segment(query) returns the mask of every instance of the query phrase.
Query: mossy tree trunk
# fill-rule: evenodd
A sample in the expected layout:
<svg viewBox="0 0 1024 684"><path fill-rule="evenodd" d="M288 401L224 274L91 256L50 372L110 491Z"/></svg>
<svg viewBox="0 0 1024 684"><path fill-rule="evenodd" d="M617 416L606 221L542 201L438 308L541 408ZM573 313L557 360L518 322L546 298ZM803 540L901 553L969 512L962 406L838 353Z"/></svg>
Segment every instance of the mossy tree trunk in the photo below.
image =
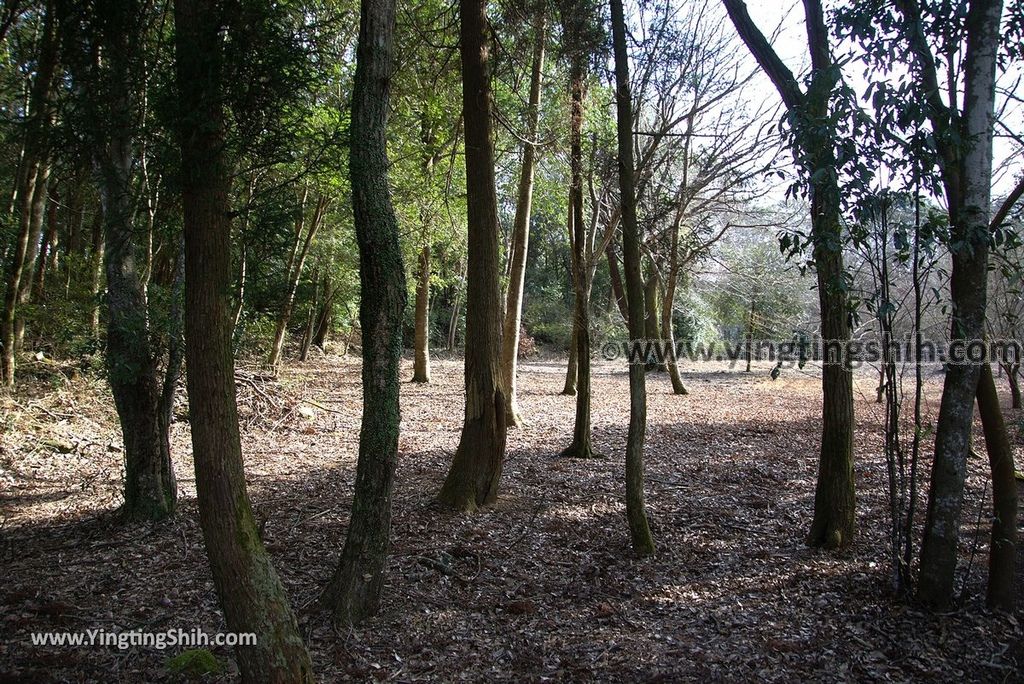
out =
<svg viewBox="0 0 1024 684"><path fill-rule="evenodd" d="M633 119L629 77L625 19L622 0L611 0L611 12L616 90L615 94L618 150L618 165L621 199L626 292L628 304L630 338L635 341L643 337L645 311L640 249L641 239L636 213L633 142ZM643 452L646 427L646 399L645 370L642 365L635 363L629 365L630 395L630 417L625 457L626 513L634 552L642 556L654 553L655 547L645 509L644 494Z"/></svg>
<svg viewBox="0 0 1024 684"><path fill-rule="evenodd" d="M360 319L363 349L362 381L363 409L354 498L348 532L338 568L322 597L338 623L348 625L357 623L376 612L383 587L391 526L391 502L398 447L400 416L400 365L402 349L402 321L406 304L406 286L398 224L389 195L386 132L391 74L393 70L394 0L362 0L356 71L353 92L352 127L349 163L356 231L360 252Z"/></svg>
<svg viewBox="0 0 1024 684"><path fill-rule="evenodd" d="M228 11L222 0L174 0L175 52L179 113L178 130L181 152L181 182L185 252L185 328L188 393L200 523L215 585L230 632L256 634L256 645L239 646L235 652L244 682L312 682L311 663L283 586L263 545L246 490L238 421L232 350L232 271L229 191L231 174L226 154L222 29L228 20Z"/></svg>
<svg viewBox="0 0 1024 684"><path fill-rule="evenodd" d="M496 500L505 451L507 402L500 371L501 331L498 255L498 227L493 144L492 97L490 78L490 52L485 0L459 0L459 11L466 159L468 246L465 365L465 418L458 448L438 499L446 507L468 511Z"/></svg>

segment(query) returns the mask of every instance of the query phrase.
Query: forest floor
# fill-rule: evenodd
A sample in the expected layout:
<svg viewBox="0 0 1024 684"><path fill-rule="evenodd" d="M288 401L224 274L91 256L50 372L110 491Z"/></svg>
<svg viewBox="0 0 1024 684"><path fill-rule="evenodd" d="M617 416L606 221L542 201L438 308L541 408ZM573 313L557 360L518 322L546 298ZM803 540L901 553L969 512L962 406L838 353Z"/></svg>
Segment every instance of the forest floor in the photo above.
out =
<svg viewBox="0 0 1024 684"><path fill-rule="evenodd" d="M905 681L1018 680L1024 663L1021 617L985 611L988 497L986 460L972 457L965 499L959 610L946 615L923 612L892 597L887 547L887 480L882 448L882 406L874 403L874 378L865 373L857 382L856 437L859 535L849 550L838 554L811 551L802 544L812 510L820 421L820 384L814 372L787 371L773 382L764 366L749 374L706 365L686 373L690 395L673 397L665 375L648 376L647 505L659 551L640 561L630 552L623 502L623 457L628 411L628 385L624 367L604 362L594 368L594 445L608 457L580 462L557 457L570 436L575 400L561 395L565 363L527 361L520 370L520 404L527 426L510 431L499 503L472 516L441 511L433 502L459 438L462 416L462 366L459 360L434 361L432 385L402 385L403 419L394 509L393 546L380 614L359 629L336 631L316 608L317 595L333 570L344 537L352 492L361 408L358 359L329 357L285 368L277 382L241 371L239 389L249 491L270 552L301 620L319 680L396 681ZM124 526L117 518L122 482L120 443L108 390L100 379L49 372L27 382L15 397L2 398L0 460L0 681L174 682L166 661L181 649L32 646L31 632L224 630L198 524L186 409L178 407L172 444L179 487L179 508L172 520ZM942 376L931 375L925 408L936 414ZM1021 413L1007 411L1007 420L1021 460ZM213 648L226 669L220 680L237 677L229 649Z"/></svg>

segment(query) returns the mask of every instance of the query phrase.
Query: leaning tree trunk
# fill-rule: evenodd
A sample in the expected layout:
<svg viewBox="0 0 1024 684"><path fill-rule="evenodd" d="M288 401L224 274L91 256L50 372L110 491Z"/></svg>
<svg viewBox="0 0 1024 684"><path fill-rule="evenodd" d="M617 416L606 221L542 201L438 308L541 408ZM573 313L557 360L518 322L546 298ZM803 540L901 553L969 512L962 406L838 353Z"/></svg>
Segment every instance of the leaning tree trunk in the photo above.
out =
<svg viewBox="0 0 1024 684"><path fill-rule="evenodd" d="M584 58L577 50L573 55L570 70L570 89L571 95L570 118L570 210L572 214L572 268L575 299L573 321L576 358L576 408L572 442L560 455L575 458L590 458L595 456L591 442L591 381L589 299L590 295L589 258L587 246L587 228L583 220L582 154L583 103L585 92L585 69Z"/></svg>
<svg viewBox="0 0 1024 684"><path fill-rule="evenodd" d="M679 261L679 233L681 217L677 217L673 226L669 271L662 299L661 324L661 338L664 342L667 354L666 363L674 395L684 395L688 394L679 372L674 333L673 312L676 289L679 279L680 266Z"/></svg>
<svg viewBox="0 0 1024 684"><path fill-rule="evenodd" d="M399 398L403 316L406 303L406 287L398 224L389 196L386 133L390 81L393 70L392 46L395 20L395 0L362 0L356 72L353 91L352 124L349 164L355 223L360 255L363 408L355 488L351 518L339 565L323 596L338 623L351 626L377 611L384 581L391 524L391 500L397 456L400 418Z"/></svg>
<svg viewBox="0 0 1024 684"><path fill-rule="evenodd" d="M1017 490L1013 454L1000 408L998 396L990 364L985 364L981 369L977 394L978 411L982 420L992 479L993 514L990 545L987 603L991 607L1011 612L1015 602L1015 567L1017 552Z"/></svg>
<svg viewBox="0 0 1024 684"><path fill-rule="evenodd" d="M429 312L431 263L430 244L426 242L422 248L419 257L415 307L414 373L412 381L418 383L429 383L431 379L429 344Z"/></svg>
<svg viewBox="0 0 1024 684"><path fill-rule="evenodd" d="M97 141L96 163L104 216L104 249L107 283L107 334L106 357L109 383L122 430L125 466L125 499L123 511L129 519L154 520L172 514L176 498L176 484L170 455L169 424L162 419L162 388L157 355L153 347L147 290L143 273L147 251L144 237L134 224L132 203L133 97L129 90L131 82L131 64L141 46L137 43L142 9L137 0L123 0L104 6L95 19L106 60L103 68L104 98L93 111L93 119L104 122L103 135Z"/></svg>
<svg viewBox="0 0 1024 684"><path fill-rule="evenodd" d="M516 210L513 227L509 279L503 324L501 370L508 397L506 412L506 421L509 426L521 426L523 422L517 402L517 372L519 332L521 325L524 286L529 242L529 233L536 154L535 140L538 133L540 94L545 51L545 15L542 8L537 14L535 29L535 38L528 106L527 140L524 144L523 157Z"/></svg>
<svg viewBox="0 0 1024 684"><path fill-rule="evenodd" d="M468 251L465 371L466 398L464 423L459 445L439 497L441 504L460 510L471 510L496 500L504 458L506 435L506 397L500 375L501 321L498 257L498 229L493 146L492 110L486 0L460 0L460 52L462 67L467 196Z"/></svg>
<svg viewBox="0 0 1024 684"><path fill-rule="evenodd" d="M236 647L236 656L244 682L312 682L311 664L283 586L263 545L246 490L237 411L232 350L231 211L228 198L231 171L227 160L222 65L222 30L228 15L222 0L174 0L174 10L181 161L181 184L185 249L185 329L188 390L199 516L214 581L230 632L256 634L256 644Z"/></svg>
<svg viewBox="0 0 1024 684"><path fill-rule="evenodd" d="M623 246L630 340L638 340L644 336L644 289L640 264L640 235L636 213L633 144L633 117L629 80L625 22L622 0L611 0L611 5L616 91L618 162L622 210ZM644 496L643 450L646 427L646 400L645 369L640 363L630 363L629 368L630 392L630 418L627 439L625 464L626 478L626 512L634 551L639 555L654 554L655 547L645 509Z"/></svg>

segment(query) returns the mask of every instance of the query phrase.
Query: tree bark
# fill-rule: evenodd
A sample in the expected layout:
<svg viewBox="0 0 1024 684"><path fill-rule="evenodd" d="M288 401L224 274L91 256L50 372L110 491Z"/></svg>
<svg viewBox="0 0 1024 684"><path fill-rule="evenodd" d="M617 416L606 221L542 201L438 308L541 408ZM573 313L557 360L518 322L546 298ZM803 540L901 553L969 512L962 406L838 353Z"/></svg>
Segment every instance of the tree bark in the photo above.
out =
<svg viewBox="0 0 1024 684"><path fill-rule="evenodd" d="M390 199L386 145L386 127L393 58L392 48L395 19L395 0L362 0L353 97L350 172L356 230L360 251L360 319L363 347L362 383L363 409L352 517L339 565L323 596L337 623L348 625L357 623L376 612L383 586L391 524L391 500L397 456L400 418L400 363L402 351L402 323L406 302L406 286L398 224Z"/></svg>
<svg viewBox="0 0 1024 684"><path fill-rule="evenodd" d="M1021 368L1019 364L1013 363L1011 364L1002 364L1002 367L1007 376L1007 380L1011 394L1011 408L1016 410L1021 408L1021 397L1020 376Z"/></svg>
<svg viewBox="0 0 1024 684"><path fill-rule="evenodd" d="M1017 552L1017 486L1012 448L1010 444L1000 408L998 396L990 364L981 367L977 396L978 411L982 420L992 479L993 515L990 544L987 602L989 607L1012 612L1015 601L1015 567Z"/></svg>
<svg viewBox="0 0 1024 684"><path fill-rule="evenodd" d="M625 21L622 0L611 0L611 16L616 88L616 109L619 175L622 211L623 242L626 288L629 316L628 322L631 341L643 338L645 311L640 249L641 239L636 214L633 141L633 118L629 76ZM655 547L645 509L643 458L647 406L644 366L638 363L630 363L629 368L630 392L630 416L625 457L626 513L634 552L641 556L653 554Z"/></svg>
<svg viewBox="0 0 1024 684"><path fill-rule="evenodd" d="M239 646L235 652L244 682L313 682L310 661L283 586L263 545L246 490L237 411L232 350L232 288L230 206L228 201L230 170L226 154L222 36L228 13L220 0L174 0L174 12L181 162L181 184L185 249L185 329L188 389L199 516L214 581L229 631L256 634L256 645Z"/></svg>
<svg viewBox="0 0 1024 684"><path fill-rule="evenodd" d="M441 504L459 510L471 510L496 500L505 451L507 401L500 374L501 314L499 287L497 203L495 185L489 45L485 0L460 0L460 53L462 69L467 189L468 260L465 368L465 419L459 445L439 497Z"/></svg>
<svg viewBox="0 0 1024 684"><path fill-rule="evenodd" d="M414 373L412 381L418 383L429 383L431 379L429 344L429 316L431 261L430 246L427 242L422 248L419 257L415 307Z"/></svg>
<svg viewBox="0 0 1024 684"><path fill-rule="evenodd" d="M544 9L539 9L535 21L534 49L528 105L527 140L523 147L523 157L513 229L508 291L506 298L501 365L502 378L508 393L506 412L506 425L517 427L523 424L517 401L517 372L519 332L521 327L524 286L529 242L529 235L534 179L534 170L537 152L535 142L538 131L540 96L545 53L546 25Z"/></svg>

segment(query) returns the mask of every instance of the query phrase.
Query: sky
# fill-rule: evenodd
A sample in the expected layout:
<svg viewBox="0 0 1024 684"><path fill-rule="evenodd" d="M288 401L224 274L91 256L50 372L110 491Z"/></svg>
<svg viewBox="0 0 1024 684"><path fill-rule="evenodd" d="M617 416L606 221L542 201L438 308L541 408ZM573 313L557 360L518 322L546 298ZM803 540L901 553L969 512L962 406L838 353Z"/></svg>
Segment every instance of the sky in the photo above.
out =
<svg viewBox="0 0 1024 684"><path fill-rule="evenodd" d="M778 31L772 45L780 57L794 73L805 74L809 66L802 2L793 0L748 0L747 5L751 16L767 37ZM993 197L998 198L1009 193L1024 170L1024 159L1006 137L997 137L994 143L994 168ZM1024 86L1020 85L1024 77L1024 65L1017 64L1015 68L1000 76L999 86L1006 89L1013 89L1017 98L1024 101ZM1018 135L1024 134L1024 107L1019 102L1007 109L1003 122ZM868 83L859 66L852 66L844 71L844 75L855 92L864 93ZM762 75L757 86L757 92L763 93L764 97L778 100L778 96L769 80ZM836 52L843 53L850 47L841 44ZM999 100L1005 102L1007 97L1003 96ZM826 11L830 5L826 1Z"/></svg>

